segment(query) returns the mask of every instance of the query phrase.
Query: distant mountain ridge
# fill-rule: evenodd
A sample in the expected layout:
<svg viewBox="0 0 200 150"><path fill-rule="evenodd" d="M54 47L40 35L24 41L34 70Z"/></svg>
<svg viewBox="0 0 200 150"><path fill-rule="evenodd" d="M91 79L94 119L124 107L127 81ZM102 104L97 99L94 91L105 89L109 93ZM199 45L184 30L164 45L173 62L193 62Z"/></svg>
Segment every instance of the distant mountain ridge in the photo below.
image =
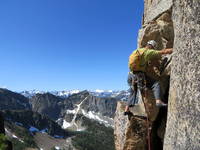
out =
<svg viewBox="0 0 200 150"><path fill-rule="evenodd" d="M82 92L81 90L71 90L55 91L45 91L33 90L29 90L31 91L26 91L18 92L21 94L25 96L26 97L30 98L36 95L37 94L41 94L50 93L56 96L63 97L61 98L66 98L74 94L76 94ZM122 90L100 90L98 89L93 91L87 90L91 95L98 97L111 97L116 98L122 100L126 100L128 96L128 91Z"/></svg>
<svg viewBox="0 0 200 150"><path fill-rule="evenodd" d="M37 112L43 115L47 115L50 118L57 122L64 128L66 128L66 124L70 127L77 123L73 121L76 120L76 116L81 114L88 118L95 120L108 126L113 126L113 119L116 108L117 101L124 99L127 95L127 91L113 91L97 90L93 92L73 90L74 91L62 91L61 95L60 92L41 92L36 90L30 91L26 91L22 92L25 96L25 93L27 97L23 96L22 94L13 92L6 89L0 89L0 102L2 107L1 110L32 110L33 112ZM77 126L75 130L80 130ZM59 96L64 94L68 94L64 96Z"/></svg>
<svg viewBox="0 0 200 150"><path fill-rule="evenodd" d="M6 89L4 89L0 88L0 110L13 109L13 110L26 109L31 109L31 106L30 106L28 98L18 93L13 92Z"/></svg>
<svg viewBox="0 0 200 150"><path fill-rule="evenodd" d="M75 139L76 145L80 145L79 140L83 141L87 139L87 140L91 141L94 137L100 139L107 135L111 136L110 139L105 139L110 143L112 148L113 144L113 138L112 134L113 130L113 119L116 109L117 102L121 100L117 97L124 96L125 93L121 92L105 91L97 91L93 92L83 91L74 91L68 92L69 95L65 97L60 96L59 92L54 92L54 94L49 92L31 91L33 92L24 92L24 94L28 94L27 97L19 93L13 92L6 89L0 89L0 110L4 112L4 116L6 120L11 128L7 128L7 134L11 135L11 139L13 137L18 141L18 145L21 141L25 141L23 137L19 135L26 130L32 132L32 130L36 131L40 136L44 136L43 132L47 132L49 135L62 137L69 133L68 131L72 131L72 134L76 134L78 139ZM87 134L89 139L81 136L81 134ZM11 124L17 126L16 131L11 129L14 129ZM24 131L19 131L20 133L18 135L18 129L21 129L22 127ZM96 129L97 127L104 131L102 132ZM35 135L29 135L31 140ZM108 97L111 94L116 97ZM95 133L87 133L90 130ZM95 139L93 143L95 147ZM98 94L98 97L93 95ZM66 94L66 92L61 92Z"/></svg>

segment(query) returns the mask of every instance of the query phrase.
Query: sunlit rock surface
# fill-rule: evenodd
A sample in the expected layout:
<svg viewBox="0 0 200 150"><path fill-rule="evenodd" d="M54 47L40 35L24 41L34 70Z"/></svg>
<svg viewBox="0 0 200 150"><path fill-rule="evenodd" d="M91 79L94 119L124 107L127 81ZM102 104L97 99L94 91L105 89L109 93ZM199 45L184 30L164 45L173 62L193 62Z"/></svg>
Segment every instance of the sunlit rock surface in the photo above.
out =
<svg viewBox="0 0 200 150"><path fill-rule="evenodd" d="M146 112L143 103L140 96L140 103L131 109L131 111L134 115L128 119L127 116L123 116L124 106L125 108L125 102L118 102L115 119L114 118L115 126L115 142L116 150L145 150L148 148L147 137L147 115L151 126L151 149L162 149L164 140L165 129L166 125L167 113L167 109L159 109L155 104L155 99L152 93L149 89L144 96L144 102L146 106ZM172 1L168 1L159 0L161 1L145 0L145 7L143 25L139 32L138 41L138 47L144 47L148 41L153 39L158 43L157 50L160 50L166 48L172 48L174 39L174 33L172 17ZM155 79L160 80L161 84L161 88L164 95L164 100L166 103L168 99L169 79L171 69L170 65L171 57L170 55L157 60L154 60L149 67L147 75ZM157 68L153 67L157 65Z"/></svg>
<svg viewBox="0 0 200 150"><path fill-rule="evenodd" d="M164 145L165 150L200 150L200 122L199 124L200 116L200 0L174 0L173 11L173 18L175 34L174 46L174 50L171 69L171 73L170 92L168 113L167 126Z"/></svg>
<svg viewBox="0 0 200 150"><path fill-rule="evenodd" d="M199 35L200 29L200 0L145 0L144 7L143 26L139 32L138 43L138 47L144 47L147 41L153 39L158 42L158 50L165 48L169 48L173 47L174 51L172 55L167 57L169 64L165 65L165 69L161 70L160 74L149 71L149 75L155 76L162 81L161 82L162 90L165 91L164 98L165 101L169 100L168 111L168 115L166 109L156 110L155 105L151 100L151 90L145 101L147 108L147 113L152 125L152 136L151 149L178 150L200 150L200 126L199 122L200 118L200 102L199 104L200 95L200 41ZM142 121L141 117L134 116L128 119L122 115L126 103L118 103L115 120L115 142L116 150L147 150L146 133L145 117ZM169 87L168 83L170 79L170 88L169 93L167 92ZM166 121L167 123L167 127L165 131ZM131 112L135 112L132 108ZM165 57L161 60L164 61Z"/></svg>

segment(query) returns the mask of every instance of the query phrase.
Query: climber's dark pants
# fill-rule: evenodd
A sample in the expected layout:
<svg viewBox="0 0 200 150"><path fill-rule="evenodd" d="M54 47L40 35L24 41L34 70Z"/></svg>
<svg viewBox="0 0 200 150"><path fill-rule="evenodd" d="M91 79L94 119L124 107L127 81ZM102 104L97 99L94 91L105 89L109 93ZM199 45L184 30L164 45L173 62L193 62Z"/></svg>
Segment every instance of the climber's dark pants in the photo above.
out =
<svg viewBox="0 0 200 150"><path fill-rule="evenodd" d="M131 107L132 106L134 106L137 102L138 104L138 99L137 95L138 91L137 88L138 90L137 84L133 85L132 85L134 80L135 82L137 79L137 74L129 73L128 77L127 82L130 87L128 91L129 91L129 97L128 98L127 105Z"/></svg>
<svg viewBox="0 0 200 150"><path fill-rule="evenodd" d="M129 95L127 103L127 105L131 107L132 106L134 106L137 102L138 104L138 100L137 93L138 91L131 88L127 91L129 91Z"/></svg>
<svg viewBox="0 0 200 150"><path fill-rule="evenodd" d="M147 85L146 83L147 88L153 91L154 98L157 100L159 99L160 101L162 99L162 95L161 91L160 82L157 80L155 80L147 76L146 75L146 79Z"/></svg>
<svg viewBox="0 0 200 150"><path fill-rule="evenodd" d="M155 80L147 76L145 77L146 79L146 84L147 88L153 91L154 98L157 100L159 99L160 100L162 99L162 95L161 91L160 82L157 80ZM134 106L137 102L138 104L138 88L136 84L134 88L133 87L129 89L129 93L130 93L128 98L127 105L131 107L132 106Z"/></svg>

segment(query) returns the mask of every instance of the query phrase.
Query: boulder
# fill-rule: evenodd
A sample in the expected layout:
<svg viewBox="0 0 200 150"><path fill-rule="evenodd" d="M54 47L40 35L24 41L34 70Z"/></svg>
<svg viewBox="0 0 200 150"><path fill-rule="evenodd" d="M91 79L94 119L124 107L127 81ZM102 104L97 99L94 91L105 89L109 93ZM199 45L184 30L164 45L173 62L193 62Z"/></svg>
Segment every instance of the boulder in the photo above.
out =
<svg viewBox="0 0 200 150"><path fill-rule="evenodd" d="M173 24L171 18L171 14L172 10L170 9L165 12L159 15L162 15L154 21L154 20L143 25L142 29L139 30L138 43L138 47L145 47L147 42L150 40L155 40L158 44L157 49L160 50L164 48L171 48L173 47L174 35Z"/></svg>

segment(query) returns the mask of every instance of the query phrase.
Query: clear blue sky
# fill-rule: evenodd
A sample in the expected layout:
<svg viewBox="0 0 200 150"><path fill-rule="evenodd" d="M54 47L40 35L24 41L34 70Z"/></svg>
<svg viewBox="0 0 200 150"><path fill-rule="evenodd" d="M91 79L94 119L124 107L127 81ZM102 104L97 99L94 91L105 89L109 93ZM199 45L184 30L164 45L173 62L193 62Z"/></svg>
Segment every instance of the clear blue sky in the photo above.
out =
<svg viewBox="0 0 200 150"><path fill-rule="evenodd" d="M111 89L116 90L127 89L127 83L126 83L128 68L128 57L132 51L137 45L137 39L138 31L141 26L141 22L143 13L143 0L2 0L0 3L0 63L1 70L0 77L0 87L6 86L8 89L18 91L36 89L43 90L86 89L90 90L99 89Z"/></svg>

